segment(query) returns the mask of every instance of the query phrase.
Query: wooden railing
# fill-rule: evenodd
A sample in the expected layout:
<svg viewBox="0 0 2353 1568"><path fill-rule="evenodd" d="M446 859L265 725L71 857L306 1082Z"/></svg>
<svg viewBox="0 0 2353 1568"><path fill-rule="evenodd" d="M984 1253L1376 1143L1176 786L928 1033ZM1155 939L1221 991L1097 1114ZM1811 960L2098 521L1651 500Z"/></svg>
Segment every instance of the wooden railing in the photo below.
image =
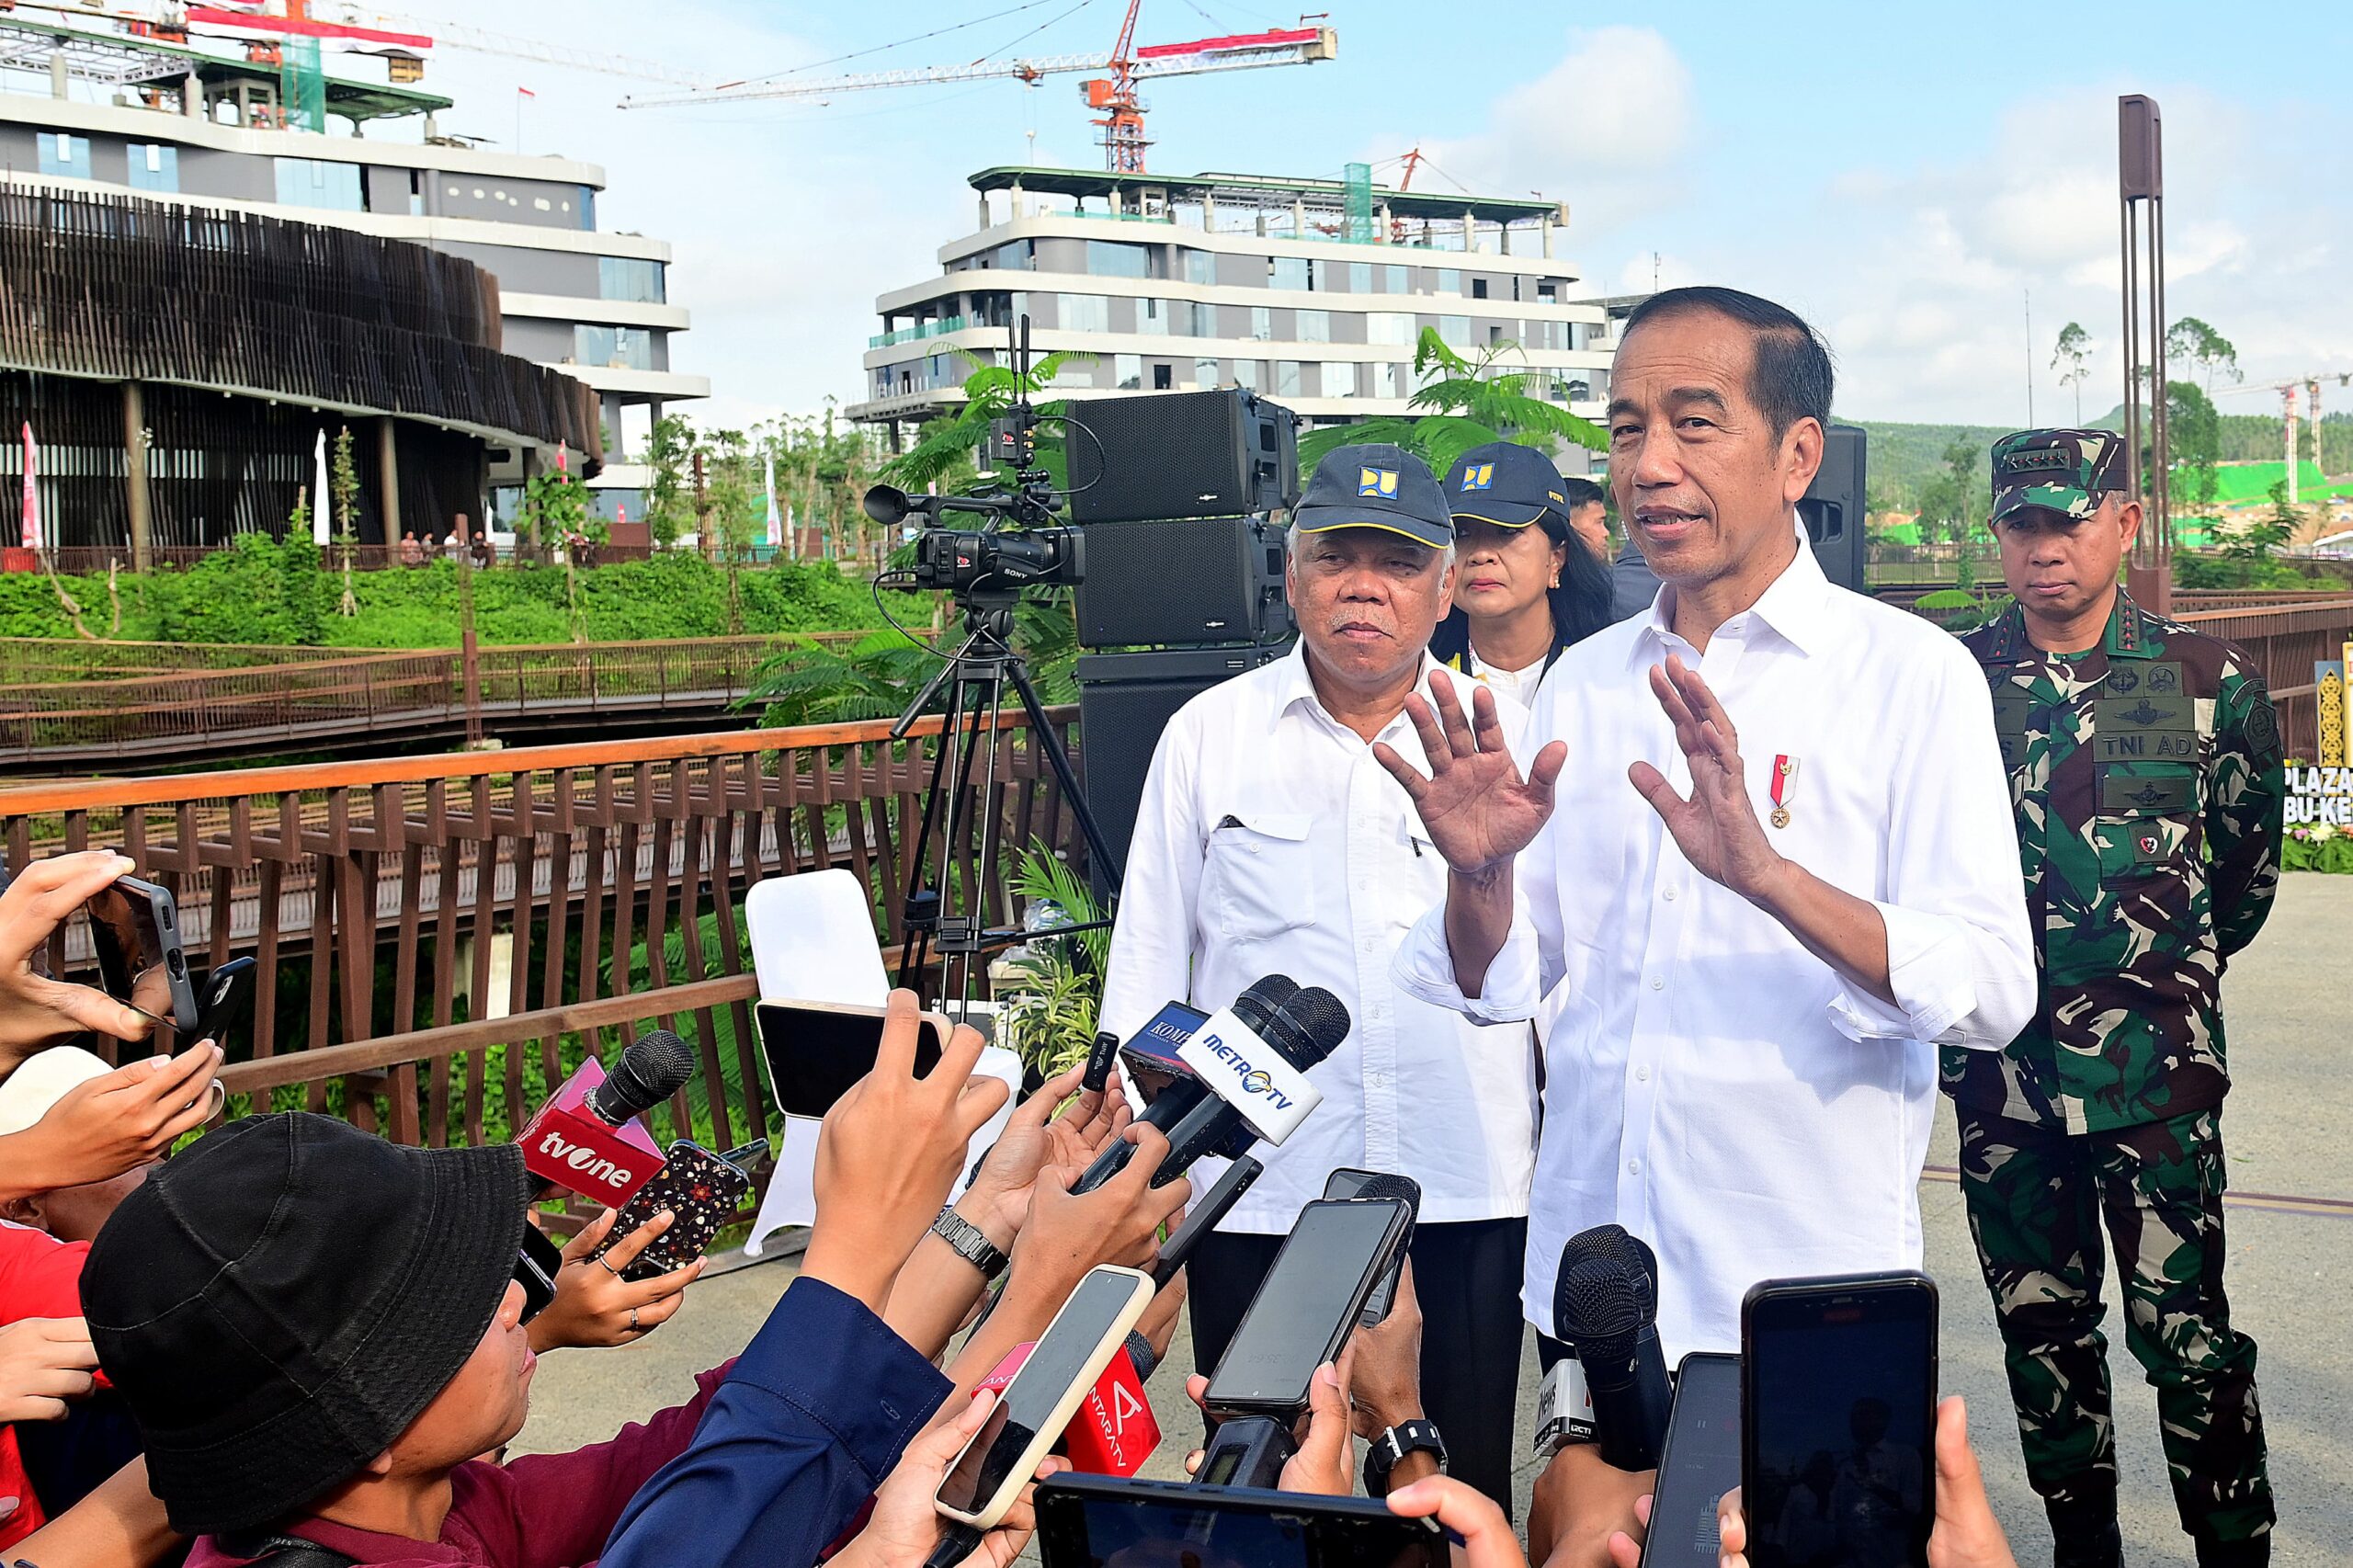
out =
<svg viewBox="0 0 2353 1568"><path fill-rule="evenodd" d="M2318 709L2313 673L2316 662L2342 659L2347 641L2353 641L2353 593L2262 595L2258 602L2212 606L2178 597L2172 617L2198 631L2233 642L2244 649L2264 675L2271 694L2286 754L2310 760L2317 756Z"/></svg>
<svg viewBox="0 0 2353 1568"><path fill-rule="evenodd" d="M2 654L10 682L0 686L0 766L51 768L140 757L200 758L208 753L458 731L465 724L469 701L463 656L459 650L304 650L283 663L208 665L210 659L240 656L186 650L201 667L170 668L173 650L154 644L75 644L53 642ZM601 715L639 718L678 712L715 717L749 690L759 664L785 643L784 638L756 636L609 643L492 646L480 649L476 665L477 711L489 723L591 722ZM122 661L77 679L45 678L40 661L51 656L65 666L76 659ZM852 632L813 634L827 642L865 636ZM150 659L165 666L135 674Z"/></svg>
<svg viewBox="0 0 2353 1568"><path fill-rule="evenodd" d="M748 1005L755 994L741 903L750 882L830 867L847 867L867 884L886 949L903 939L901 897L939 722L931 719L897 744L878 722L0 790L0 840L12 870L61 849L117 846L176 895L191 966L207 968L243 952L260 960L250 1045L237 1044L223 1075L233 1109L328 1109L408 1144L474 1143L511 1124L593 1049L607 1059L631 1033L656 1023L681 1028L699 1050L697 1079L655 1119L659 1136L695 1134L722 1149L764 1134L767 1103ZM1005 848L983 904L995 922L1018 914L1002 875L1014 849L1037 840L1076 854L1074 823L1034 738L1017 716L996 733L998 783L987 812ZM930 846L931 866L952 866L960 898L972 894L980 813L967 806L961 844ZM68 931L50 948L53 972L87 978L84 945ZM1068 740L1074 713L1057 709L1051 718Z"/></svg>

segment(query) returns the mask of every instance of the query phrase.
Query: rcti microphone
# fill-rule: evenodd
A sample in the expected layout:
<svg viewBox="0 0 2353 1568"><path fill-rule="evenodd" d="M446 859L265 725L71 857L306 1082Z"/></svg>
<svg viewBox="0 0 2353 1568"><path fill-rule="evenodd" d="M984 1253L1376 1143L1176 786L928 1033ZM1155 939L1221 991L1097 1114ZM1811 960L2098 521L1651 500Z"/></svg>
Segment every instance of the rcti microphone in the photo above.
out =
<svg viewBox="0 0 2353 1568"><path fill-rule="evenodd" d="M517 1137L542 1199L567 1189L615 1207L624 1202L666 1163L663 1151L635 1118L681 1088L694 1073L693 1051L674 1032L659 1029L631 1044L608 1078L594 1058L586 1059Z"/></svg>
<svg viewBox="0 0 2353 1568"><path fill-rule="evenodd" d="M1672 1394L1654 1323L1641 1309L1642 1287L1621 1259L1596 1254L1568 1266L1557 1283L1556 1317L1564 1337L1573 1343L1591 1400L1595 1435L1604 1461L1622 1471L1639 1471L1656 1468L1668 1423Z"/></svg>

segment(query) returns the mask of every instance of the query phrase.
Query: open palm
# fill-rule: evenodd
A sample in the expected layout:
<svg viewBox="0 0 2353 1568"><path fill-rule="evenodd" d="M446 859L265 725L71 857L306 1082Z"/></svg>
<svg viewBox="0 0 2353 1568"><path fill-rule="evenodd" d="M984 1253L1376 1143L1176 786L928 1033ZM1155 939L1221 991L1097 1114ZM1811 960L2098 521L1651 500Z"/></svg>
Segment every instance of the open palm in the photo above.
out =
<svg viewBox="0 0 2353 1568"><path fill-rule="evenodd" d="M1433 671L1429 682L1436 710L1416 695L1406 698L1406 710L1421 740L1432 771L1427 778L1385 744L1374 744L1375 756L1412 798L1433 844L1454 871L1471 876L1506 861L1531 843L1553 810L1553 787L1568 756L1564 744L1555 741L1542 748L1523 778L1508 749L1491 693L1482 687L1474 691L1471 716L1467 718L1446 674Z"/></svg>
<svg viewBox="0 0 2353 1568"><path fill-rule="evenodd" d="M1659 814L1687 860L1703 875L1747 897L1763 887L1781 859L1767 839L1747 792L1736 733L1724 709L1699 676L1672 654L1649 675L1654 692L1674 725L1677 742L1688 765L1692 784L1689 799L1680 796L1655 767L1643 761L1631 765L1629 778Z"/></svg>

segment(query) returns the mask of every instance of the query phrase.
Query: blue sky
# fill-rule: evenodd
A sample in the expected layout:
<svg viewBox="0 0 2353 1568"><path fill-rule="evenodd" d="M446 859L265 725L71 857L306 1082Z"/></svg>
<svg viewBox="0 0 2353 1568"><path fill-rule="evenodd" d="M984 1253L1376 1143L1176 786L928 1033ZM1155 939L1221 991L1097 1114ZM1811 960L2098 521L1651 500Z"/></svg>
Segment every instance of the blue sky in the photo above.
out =
<svg viewBox="0 0 2353 1568"><path fill-rule="evenodd" d="M1572 225L1559 247L1601 292L1704 280L1750 288L1799 308L1828 335L1843 370L1839 411L1853 417L2023 423L2030 363L2039 419L2073 416L2048 361L2060 324L2079 319L2098 344L2084 411L2096 415L2118 397L2114 99L2121 91L2152 93L2165 110L2172 313L2201 315L2237 343L2249 381L2353 366L2353 7L2327 4L2276 10L2181 5L1632 6L1324 0L1342 42L1330 64L1162 82L1149 90L1154 167L1325 174L1423 145L1438 171L1419 180L1566 200ZM1026 158L1034 128L1038 161L1098 165L1074 77L846 95L824 108L769 103L620 113L615 100L651 85L454 50L434 62L427 83L461 99L447 127L511 141L517 84L532 88L523 144L602 162L612 179L599 221L675 243L673 297L696 313L674 362L714 378L713 415L740 420L855 397L874 293L928 274L938 244L972 227L971 171ZM1000 12L994 19L828 68L823 73L1108 48L1120 18L1117 0L872 0L860 6L619 0L414 0L407 10L734 76L777 72ZM1271 0L1145 0L1141 42L1291 23ZM2226 412L2273 408L2250 392L2222 400Z"/></svg>

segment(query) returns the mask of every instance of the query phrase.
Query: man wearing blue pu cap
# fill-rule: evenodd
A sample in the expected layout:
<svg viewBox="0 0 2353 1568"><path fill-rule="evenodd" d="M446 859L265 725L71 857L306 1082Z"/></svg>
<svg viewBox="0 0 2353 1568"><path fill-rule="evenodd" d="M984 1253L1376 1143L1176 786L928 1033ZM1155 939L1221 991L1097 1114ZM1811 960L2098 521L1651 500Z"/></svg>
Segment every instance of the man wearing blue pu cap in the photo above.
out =
<svg viewBox="0 0 2353 1568"><path fill-rule="evenodd" d="M1413 1392L1357 1388L1360 1427L1384 1459L1373 1483L1442 1453L1456 1474L1509 1506L1510 1437L1521 1342L1516 1289L1533 1151L1533 1062L1524 1036L1481 1028L1404 992L1389 972L1399 940L1421 906L1442 896L1447 873L1407 796L1373 756L1373 741L1420 756L1404 705L1438 666L1427 646L1452 596L1454 532L1445 493L1419 460L1392 445L1337 449L1321 462L1293 516L1287 584L1302 636L1289 656L1199 694L1171 719L1156 749L1139 809L1107 971L1100 1027L1131 1037L1173 997L1212 1010L1268 972L1331 989L1347 1005L1354 1027L1341 1047L1309 1074L1324 1102L1282 1146L1255 1150L1267 1170L1191 1259L1189 1297L1197 1367L1214 1368L1300 1210L1340 1166L1403 1174L1423 1188L1411 1256L1422 1320L1420 1408ZM1195 1179L1213 1181L1223 1165L1202 1162ZM1522 712L1506 699L1505 724L1517 726Z"/></svg>

